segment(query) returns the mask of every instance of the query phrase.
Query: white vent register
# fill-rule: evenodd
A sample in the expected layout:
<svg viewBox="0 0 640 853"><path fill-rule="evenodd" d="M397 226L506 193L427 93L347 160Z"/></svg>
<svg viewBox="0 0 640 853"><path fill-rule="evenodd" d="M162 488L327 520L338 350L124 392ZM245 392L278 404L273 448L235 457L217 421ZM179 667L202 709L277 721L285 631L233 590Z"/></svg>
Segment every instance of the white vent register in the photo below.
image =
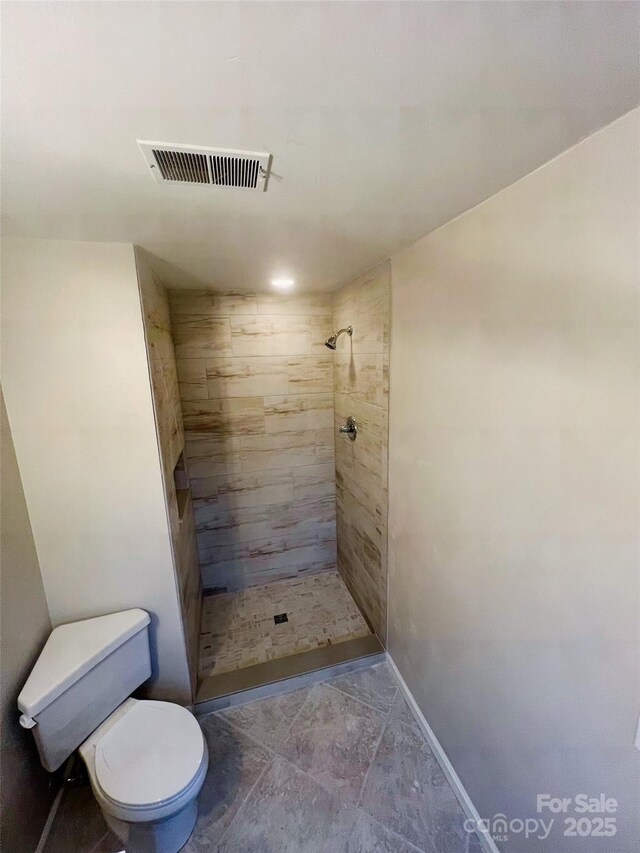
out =
<svg viewBox="0 0 640 853"><path fill-rule="evenodd" d="M157 183L173 183L221 186L266 191L267 187L272 157L269 153L212 148L138 140L138 144L152 175Z"/></svg>

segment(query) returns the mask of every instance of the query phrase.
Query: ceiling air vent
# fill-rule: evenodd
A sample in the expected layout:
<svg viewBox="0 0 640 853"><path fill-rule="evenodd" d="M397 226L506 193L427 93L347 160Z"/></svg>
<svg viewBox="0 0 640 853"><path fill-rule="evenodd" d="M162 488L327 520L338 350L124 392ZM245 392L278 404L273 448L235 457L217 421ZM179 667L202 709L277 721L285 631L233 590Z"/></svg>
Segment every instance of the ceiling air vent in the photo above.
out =
<svg viewBox="0 0 640 853"><path fill-rule="evenodd" d="M156 182L161 183L204 184L266 191L272 158L269 153L232 150L146 141L138 140L138 144Z"/></svg>

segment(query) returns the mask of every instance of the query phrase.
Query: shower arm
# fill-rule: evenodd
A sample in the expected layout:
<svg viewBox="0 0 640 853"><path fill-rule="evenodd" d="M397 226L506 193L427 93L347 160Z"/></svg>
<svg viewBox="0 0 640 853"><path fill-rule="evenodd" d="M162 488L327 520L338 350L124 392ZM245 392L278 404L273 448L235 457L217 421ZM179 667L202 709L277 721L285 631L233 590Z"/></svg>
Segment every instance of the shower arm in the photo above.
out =
<svg viewBox="0 0 640 853"><path fill-rule="evenodd" d="M346 333L351 337L353 332L353 328L350 324L348 327L341 329L330 336L325 342L325 346L332 350L336 349L337 340L341 334Z"/></svg>
<svg viewBox="0 0 640 853"><path fill-rule="evenodd" d="M353 332L353 328L350 324L348 327L341 329L337 332L336 331L335 335L336 340L341 334L346 333L351 337Z"/></svg>

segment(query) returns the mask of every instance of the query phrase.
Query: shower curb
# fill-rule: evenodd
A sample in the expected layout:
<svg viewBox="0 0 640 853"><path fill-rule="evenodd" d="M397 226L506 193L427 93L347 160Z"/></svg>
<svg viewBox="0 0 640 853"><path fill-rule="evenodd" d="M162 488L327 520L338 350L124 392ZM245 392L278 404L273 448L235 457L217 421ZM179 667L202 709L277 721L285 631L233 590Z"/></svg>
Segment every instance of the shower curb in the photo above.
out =
<svg viewBox="0 0 640 853"><path fill-rule="evenodd" d="M199 686L193 710L196 716L202 715L257 699L282 694L323 681L331 677L368 667L385 659L385 651L378 637L372 634L367 636L285 657L204 679Z"/></svg>

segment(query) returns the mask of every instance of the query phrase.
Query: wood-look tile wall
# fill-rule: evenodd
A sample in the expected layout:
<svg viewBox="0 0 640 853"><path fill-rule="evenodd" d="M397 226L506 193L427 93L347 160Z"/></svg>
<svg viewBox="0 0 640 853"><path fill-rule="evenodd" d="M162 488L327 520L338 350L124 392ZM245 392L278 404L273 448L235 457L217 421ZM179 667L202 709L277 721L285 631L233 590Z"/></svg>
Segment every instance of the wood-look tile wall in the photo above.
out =
<svg viewBox="0 0 640 853"><path fill-rule="evenodd" d="M282 578L336 568L334 443L333 354L322 344L332 331L332 295L281 296L268 293L227 293L196 291L170 291L170 303L192 496L194 503L199 555L204 588L219 591L232 591Z"/></svg>
<svg viewBox="0 0 640 853"><path fill-rule="evenodd" d="M143 250L136 247L136 260L157 430L165 494L167 505L175 569L178 581L183 622L193 688L195 691L197 679L202 596L201 581L197 553L193 507L189 499L179 512L174 470L184 450L185 441L167 291L154 275Z"/></svg>
<svg viewBox="0 0 640 853"><path fill-rule="evenodd" d="M335 430L351 415L358 424L357 440L353 442L346 436L336 436L337 544L338 569L360 609L382 641L386 641L387 587L387 501L390 297L390 265L387 261L346 285L333 294L333 323L337 330L352 324L354 331L351 339L344 335L339 338L334 357Z"/></svg>

